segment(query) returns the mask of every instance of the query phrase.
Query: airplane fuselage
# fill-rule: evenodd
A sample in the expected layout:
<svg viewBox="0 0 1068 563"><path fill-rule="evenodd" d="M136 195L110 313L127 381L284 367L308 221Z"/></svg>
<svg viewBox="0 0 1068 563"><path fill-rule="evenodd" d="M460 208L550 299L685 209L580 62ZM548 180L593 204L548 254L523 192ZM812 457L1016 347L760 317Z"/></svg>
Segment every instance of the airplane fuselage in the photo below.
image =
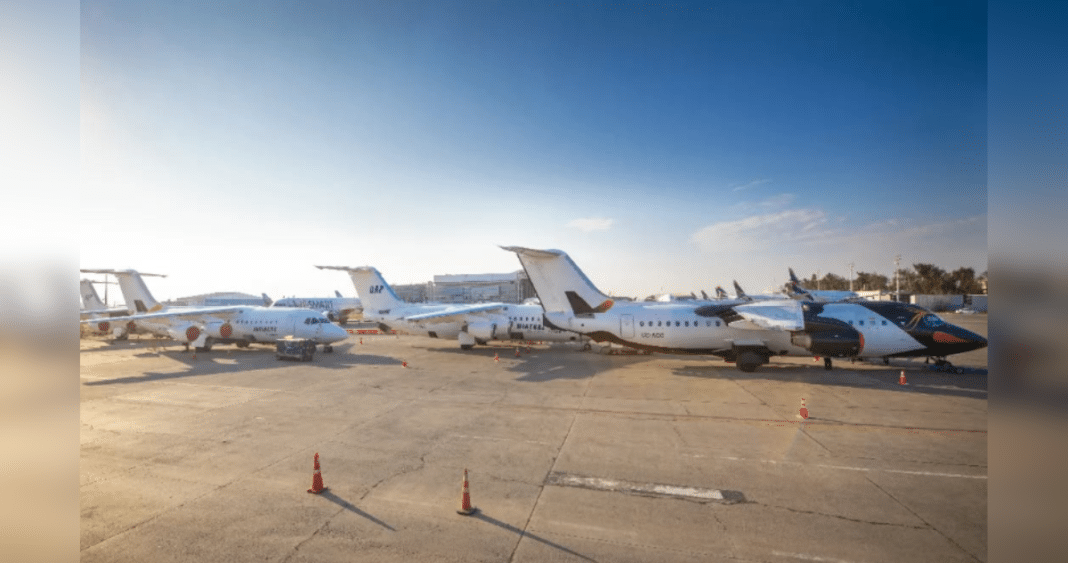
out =
<svg viewBox="0 0 1068 563"><path fill-rule="evenodd" d="M543 323L543 311L540 305L505 305L498 311L468 314L464 320L448 320L436 323L433 319L418 321L410 321L405 318L414 315L423 315L448 310L454 306L445 304L421 305L414 304L406 307L372 311L365 308L363 319L367 321L377 322L391 329L434 338L453 339L460 338L464 332L479 343L494 340L559 341L579 341L579 336L571 331L559 330L548 327Z"/></svg>
<svg viewBox="0 0 1068 563"><path fill-rule="evenodd" d="M804 356L809 355L867 358L914 356L944 356L985 346L986 341L980 336L945 322L923 308L890 302L865 303L806 303L802 305L806 322L806 331L753 330L746 320L731 320L712 315L700 315L701 308L683 304L644 305L639 303L619 303L608 312L589 315L574 315L567 313L545 313L546 324L584 334L597 341L607 341L646 350L669 353L713 354L731 358L738 349L760 349L766 355ZM805 334L811 328L820 326L835 333L836 342L825 343L822 348L812 344L812 333ZM847 343L854 333L856 346L852 348L837 343Z"/></svg>

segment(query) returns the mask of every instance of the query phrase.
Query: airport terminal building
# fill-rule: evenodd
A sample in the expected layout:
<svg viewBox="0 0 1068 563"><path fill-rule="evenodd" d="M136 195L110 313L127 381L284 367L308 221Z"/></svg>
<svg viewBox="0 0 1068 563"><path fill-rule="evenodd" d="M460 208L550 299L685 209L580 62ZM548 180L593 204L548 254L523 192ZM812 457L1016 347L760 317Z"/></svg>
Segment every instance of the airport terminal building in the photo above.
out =
<svg viewBox="0 0 1068 563"><path fill-rule="evenodd" d="M523 269L515 272L500 274L479 274L435 275L433 281L421 284L395 285L393 287L398 296L405 301L416 303L423 302L468 303L491 302L522 303L525 299L536 296L532 285Z"/></svg>

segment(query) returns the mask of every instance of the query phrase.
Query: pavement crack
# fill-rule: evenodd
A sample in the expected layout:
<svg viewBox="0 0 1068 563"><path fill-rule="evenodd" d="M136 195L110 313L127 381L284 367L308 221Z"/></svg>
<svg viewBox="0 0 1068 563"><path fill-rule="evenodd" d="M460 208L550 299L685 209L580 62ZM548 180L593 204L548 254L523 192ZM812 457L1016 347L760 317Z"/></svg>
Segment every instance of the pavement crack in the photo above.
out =
<svg viewBox="0 0 1068 563"><path fill-rule="evenodd" d="M962 552L966 554L976 561L983 561L977 556L969 551L936 527L932 525L925 519L899 499L888 491L882 487L868 476L865 476L865 479L919 520L925 524L926 528L933 530L943 537L951 544L956 547Z"/></svg>
<svg viewBox="0 0 1068 563"><path fill-rule="evenodd" d="M923 526L867 520L849 517L841 515L827 513L818 511L806 510L751 501L749 503L769 508L782 510L794 513L801 514L815 515L829 517L847 521L865 524L923 530L924 529L934 529L925 521Z"/></svg>

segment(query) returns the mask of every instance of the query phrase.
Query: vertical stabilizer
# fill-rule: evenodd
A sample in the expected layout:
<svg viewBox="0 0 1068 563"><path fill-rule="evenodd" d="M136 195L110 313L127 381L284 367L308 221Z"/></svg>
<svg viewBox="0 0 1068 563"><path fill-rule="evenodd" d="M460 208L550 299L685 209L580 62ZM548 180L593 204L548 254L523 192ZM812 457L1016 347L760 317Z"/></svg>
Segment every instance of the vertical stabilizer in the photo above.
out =
<svg viewBox="0 0 1068 563"><path fill-rule="evenodd" d="M579 315L605 312L612 307L613 301L601 291L597 289L565 252L558 250L538 250L519 247L501 247L517 254L531 281L546 313L563 312Z"/></svg>
<svg viewBox="0 0 1068 563"><path fill-rule="evenodd" d="M405 305L404 301L400 299L381 275L377 269L368 266L360 267L316 266L317 268L347 271L351 278L360 301L366 310L379 312L401 307Z"/></svg>
<svg viewBox="0 0 1068 563"><path fill-rule="evenodd" d="M166 277L166 275L141 273L134 270L99 270L81 269L81 273L91 273L110 274L116 277L127 308L134 313L144 313L161 311L164 307L151 295L141 276L149 276Z"/></svg>
<svg viewBox="0 0 1068 563"><path fill-rule="evenodd" d="M141 274L134 270L118 270L113 273L118 282L128 308L137 313L155 312L161 310L162 306L151 294L144 282Z"/></svg>
<svg viewBox="0 0 1068 563"><path fill-rule="evenodd" d="M83 310L88 311L102 311L106 309L106 305L102 301L97 293L93 284L89 279L82 279L80 283Z"/></svg>

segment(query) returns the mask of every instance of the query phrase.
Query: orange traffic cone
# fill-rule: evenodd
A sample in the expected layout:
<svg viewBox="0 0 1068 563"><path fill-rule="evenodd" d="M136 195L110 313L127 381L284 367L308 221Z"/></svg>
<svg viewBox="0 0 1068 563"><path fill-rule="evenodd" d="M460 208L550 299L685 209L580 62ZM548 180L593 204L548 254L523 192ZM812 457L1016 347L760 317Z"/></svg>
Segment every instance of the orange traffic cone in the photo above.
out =
<svg viewBox="0 0 1068 563"><path fill-rule="evenodd" d="M801 407L799 411L800 417L803 419L807 419L809 415L809 412L805 405L805 401L802 397L802 403Z"/></svg>
<svg viewBox="0 0 1068 563"><path fill-rule="evenodd" d="M495 354L494 359L495 362L499 362L499 356L496 352Z"/></svg>
<svg viewBox="0 0 1068 563"><path fill-rule="evenodd" d="M478 509L471 506L468 481L467 469L465 468L462 485L462 493L460 507L457 511L458 514L465 515L473 515Z"/></svg>
<svg viewBox="0 0 1068 563"><path fill-rule="evenodd" d="M312 488L307 490L308 493L318 494L327 488L323 484L323 480L321 474L319 459L319 455L317 452L314 457L314 468Z"/></svg>
<svg viewBox="0 0 1068 563"><path fill-rule="evenodd" d="M820 359L820 357L818 356L814 356L813 360L814 362L818 362Z"/></svg>
<svg viewBox="0 0 1068 563"><path fill-rule="evenodd" d="M359 344L361 345L363 344L362 340L362 336L359 340Z"/></svg>
<svg viewBox="0 0 1068 563"><path fill-rule="evenodd" d="M402 366L403 368L407 368L408 366L406 361L402 361Z"/></svg>
<svg viewBox="0 0 1068 563"><path fill-rule="evenodd" d="M906 378L904 370L901 370L899 378L899 384L902 385L906 385L908 384Z"/></svg>

